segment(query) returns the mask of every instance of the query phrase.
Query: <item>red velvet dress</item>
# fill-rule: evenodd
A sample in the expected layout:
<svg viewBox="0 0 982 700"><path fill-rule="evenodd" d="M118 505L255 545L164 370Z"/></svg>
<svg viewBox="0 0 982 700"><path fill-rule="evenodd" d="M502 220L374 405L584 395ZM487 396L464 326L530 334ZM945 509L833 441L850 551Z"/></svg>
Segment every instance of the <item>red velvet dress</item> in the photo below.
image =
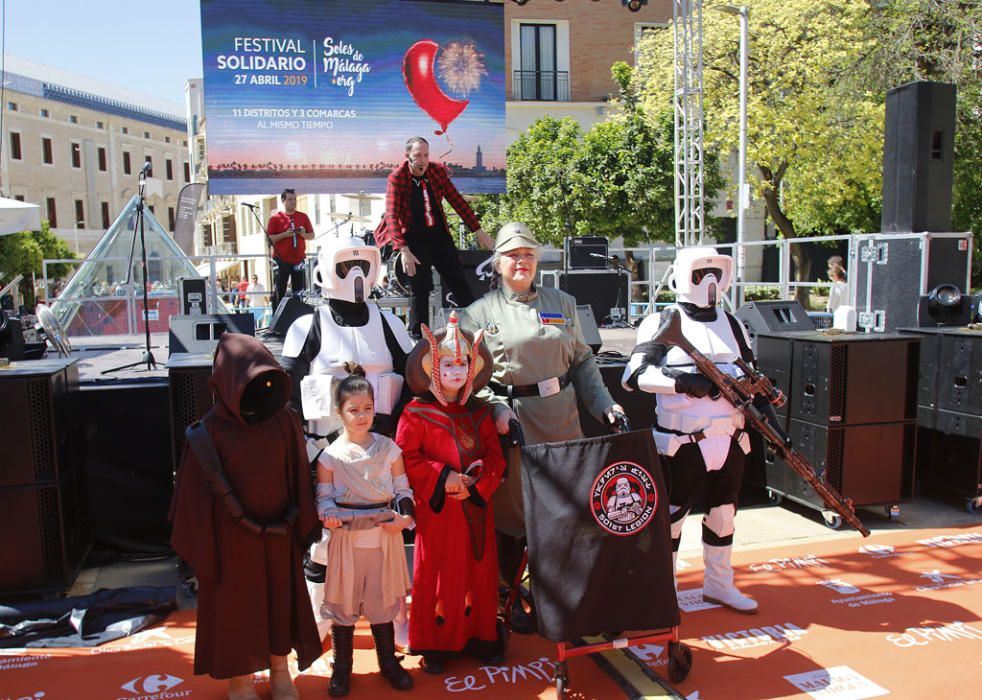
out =
<svg viewBox="0 0 982 700"><path fill-rule="evenodd" d="M416 505L416 535L409 643L414 653L472 651L478 654L491 653L496 641L497 582L498 576L491 496L500 483L505 464L497 434L488 407L473 409L455 404L445 407L433 400L417 399L407 405L400 420L396 437L414 493ZM450 470L459 472L477 459L484 460L483 472L466 500L457 500L446 495L444 489Z"/></svg>

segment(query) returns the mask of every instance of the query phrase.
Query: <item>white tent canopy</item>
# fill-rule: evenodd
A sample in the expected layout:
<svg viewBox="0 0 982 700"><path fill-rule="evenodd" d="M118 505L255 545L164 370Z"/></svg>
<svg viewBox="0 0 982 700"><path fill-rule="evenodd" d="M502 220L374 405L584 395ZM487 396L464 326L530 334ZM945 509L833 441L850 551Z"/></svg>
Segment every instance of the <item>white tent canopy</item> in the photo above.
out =
<svg viewBox="0 0 982 700"><path fill-rule="evenodd" d="M27 231L35 231L41 229L39 205L6 198L0 198L0 235L4 235Z"/></svg>

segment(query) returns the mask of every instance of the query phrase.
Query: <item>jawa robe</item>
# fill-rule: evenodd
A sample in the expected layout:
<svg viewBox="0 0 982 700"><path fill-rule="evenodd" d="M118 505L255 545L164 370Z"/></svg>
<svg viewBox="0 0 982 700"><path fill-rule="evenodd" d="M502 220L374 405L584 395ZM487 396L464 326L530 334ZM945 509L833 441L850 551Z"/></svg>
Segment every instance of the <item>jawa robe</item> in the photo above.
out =
<svg viewBox="0 0 982 700"><path fill-rule="evenodd" d="M172 544L176 552L193 566L199 581L194 672L225 679L269 668L271 655L285 655L295 649L301 670L321 656L322 649L302 571L302 548L320 525L313 502L312 484L298 416L285 406L291 391L290 379L262 343L249 335L226 333L220 339L209 384L217 403L204 421L228 479L246 514L260 523L283 522L293 505L299 512L286 534L255 534L233 520L212 490L203 468L190 446L185 447L172 505ZM247 385L258 376L272 370L274 396L263 420L251 425L241 416L240 401Z"/></svg>
<svg viewBox="0 0 982 700"><path fill-rule="evenodd" d="M497 562L491 497L501 481L504 461L497 433L487 407L461 406L455 403L445 406L428 397L409 402L400 419L395 442L402 448L406 471L414 492L416 512L416 535L409 641L413 653L472 651L480 655L492 650L496 642ZM467 500L456 500L445 493L445 484L451 470L460 472L477 459L483 459L483 472Z"/></svg>

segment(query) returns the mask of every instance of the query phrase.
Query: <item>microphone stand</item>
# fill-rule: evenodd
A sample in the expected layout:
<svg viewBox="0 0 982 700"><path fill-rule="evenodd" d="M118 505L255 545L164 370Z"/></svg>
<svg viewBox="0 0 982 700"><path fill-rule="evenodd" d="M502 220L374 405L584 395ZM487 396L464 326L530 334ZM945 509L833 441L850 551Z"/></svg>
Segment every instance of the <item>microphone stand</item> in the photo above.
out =
<svg viewBox="0 0 982 700"><path fill-rule="evenodd" d="M143 319L145 330L145 350L140 361L104 370L100 374L106 374L136 367L146 364L146 372L156 369L157 364L151 349L151 339L149 327L150 320L148 294L148 271L146 247L145 243L144 216L146 176L150 169L147 163L140 171L138 182L138 193L137 216L134 228L134 235L129 258L128 277L132 270L133 247L135 246L136 234L138 227L141 247L141 263L143 275Z"/></svg>
<svg viewBox="0 0 982 700"><path fill-rule="evenodd" d="M263 232L266 239L269 250L269 256L277 270L279 264L275 258L275 245L268 233L266 226L257 212L256 213L257 206L242 201L241 205L248 208L258 223L260 228ZM279 301L275 294L275 288L276 272L274 271L272 287L270 297L274 310Z"/></svg>

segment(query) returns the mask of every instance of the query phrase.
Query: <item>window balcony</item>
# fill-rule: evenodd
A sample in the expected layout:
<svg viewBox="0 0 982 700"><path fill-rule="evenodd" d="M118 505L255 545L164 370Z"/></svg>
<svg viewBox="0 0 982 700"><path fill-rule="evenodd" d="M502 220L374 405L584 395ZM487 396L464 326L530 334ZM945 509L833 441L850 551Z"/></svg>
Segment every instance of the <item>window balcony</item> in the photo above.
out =
<svg viewBox="0 0 982 700"><path fill-rule="evenodd" d="M528 71L518 70L513 72L512 96L514 100L525 101L569 101L570 99L568 71Z"/></svg>

